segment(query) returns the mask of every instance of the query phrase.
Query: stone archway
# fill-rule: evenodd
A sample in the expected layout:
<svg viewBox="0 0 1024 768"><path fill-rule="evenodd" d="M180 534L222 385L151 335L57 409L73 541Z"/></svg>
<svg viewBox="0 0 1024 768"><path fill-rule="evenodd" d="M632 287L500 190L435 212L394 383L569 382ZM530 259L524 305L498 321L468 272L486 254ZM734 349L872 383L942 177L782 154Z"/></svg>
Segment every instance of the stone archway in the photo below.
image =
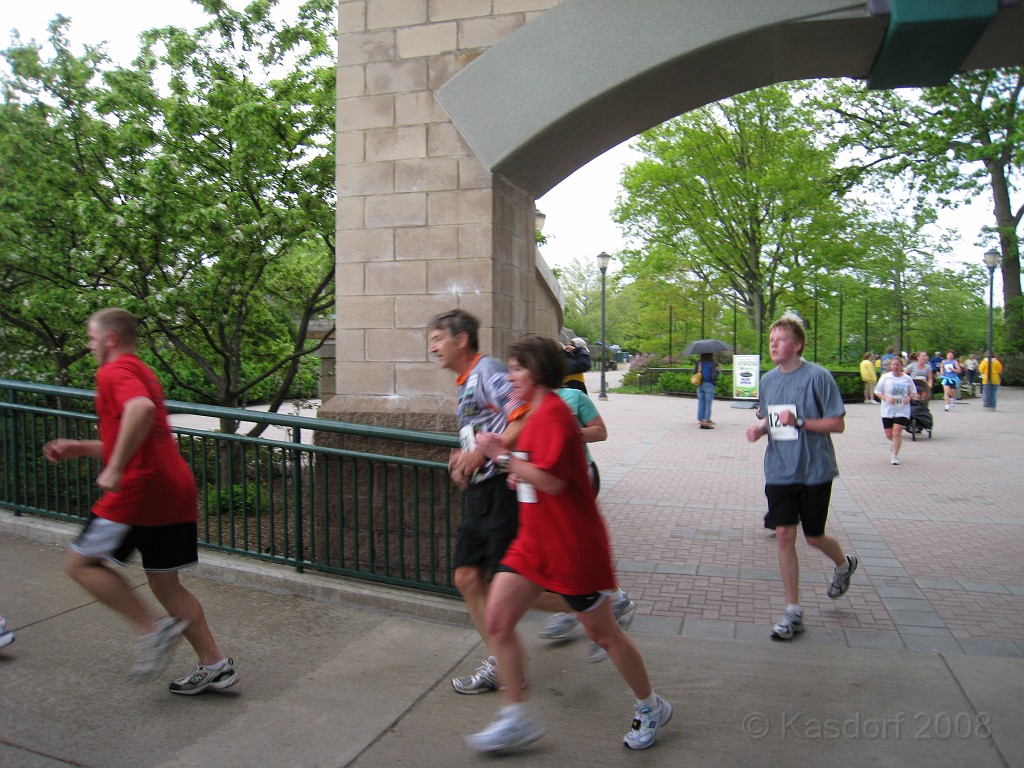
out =
<svg viewBox="0 0 1024 768"><path fill-rule="evenodd" d="M428 360L425 326L432 315L460 305L482 320L481 346L498 354L512 337L526 330L555 335L562 319L557 290L533 243L534 200L591 159L638 132L695 107L768 83L810 77L869 77L881 51L908 44L891 33L897 26L888 16L870 15L868 8L920 4L926 0L733 0L394 0L340 0L339 7L337 182L337 327L334 393L326 393L321 415L347 420L430 430L451 429L451 377ZM938 25L968 51L954 66L981 68L1024 63L1024 7L1015 0L928 0L931 10L974 5L991 11L970 38L961 27Z"/></svg>

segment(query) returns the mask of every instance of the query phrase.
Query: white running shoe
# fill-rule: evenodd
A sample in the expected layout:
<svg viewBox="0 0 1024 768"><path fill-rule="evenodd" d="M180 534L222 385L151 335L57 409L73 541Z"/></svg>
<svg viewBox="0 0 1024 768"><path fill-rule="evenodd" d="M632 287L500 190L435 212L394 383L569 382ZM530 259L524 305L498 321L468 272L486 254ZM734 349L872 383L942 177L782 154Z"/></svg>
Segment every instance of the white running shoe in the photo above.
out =
<svg viewBox="0 0 1024 768"><path fill-rule="evenodd" d="M856 555L845 555L847 567L846 571L842 572L835 568L832 580L827 592L828 598L835 599L844 595L849 589L851 577L858 567L859 561Z"/></svg>
<svg viewBox="0 0 1024 768"><path fill-rule="evenodd" d="M497 669L495 657L490 656L481 663L472 675L464 677L453 678L451 682L455 691L462 694L473 695L493 691L498 689Z"/></svg>
<svg viewBox="0 0 1024 768"><path fill-rule="evenodd" d="M6 647L15 641L15 637L13 632L7 629L6 620L0 615L0 648Z"/></svg>
<svg viewBox="0 0 1024 768"><path fill-rule="evenodd" d="M503 706L489 726L480 732L466 737L465 741L470 748L480 752L492 752L515 749L528 745L542 737L546 732L546 728L533 714L525 704Z"/></svg>
<svg viewBox="0 0 1024 768"><path fill-rule="evenodd" d="M771 639L775 640L786 641L790 640L797 634L805 630L802 611L788 610L772 630Z"/></svg>
<svg viewBox="0 0 1024 768"><path fill-rule="evenodd" d="M891 457L891 464L894 465L899 465L900 463L898 456L896 454L892 454Z"/></svg>
<svg viewBox="0 0 1024 768"><path fill-rule="evenodd" d="M158 622L156 630L140 637L138 641L138 658L134 672L135 679L140 682L151 679L165 667L174 648L179 641L182 633L190 623L186 620L180 620L169 617L163 617Z"/></svg>
<svg viewBox="0 0 1024 768"><path fill-rule="evenodd" d="M209 688L216 690L223 690L232 686L238 681L239 677L231 658L227 658L219 669L213 669L200 664L189 675L173 681L168 685L171 693L186 695L196 695Z"/></svg>
<svg viewBox="0 0 1024 768"><path fill-rule="evenodd" d="M538 636L544 639L556 641L566 641L578 634L583 629L574 613L554 613L545 626L540 632Z"/></svg>
<svg viewBox="0 0 1024 768"><path fill-rule="evenodd" d="M660 696L655 695L655 704L653 708L636 705L634 717L629 731L624 738L625 745L631 749L638 750L648 748L654 744L660 728L671 720L673 713L672 706Z"/></svg>

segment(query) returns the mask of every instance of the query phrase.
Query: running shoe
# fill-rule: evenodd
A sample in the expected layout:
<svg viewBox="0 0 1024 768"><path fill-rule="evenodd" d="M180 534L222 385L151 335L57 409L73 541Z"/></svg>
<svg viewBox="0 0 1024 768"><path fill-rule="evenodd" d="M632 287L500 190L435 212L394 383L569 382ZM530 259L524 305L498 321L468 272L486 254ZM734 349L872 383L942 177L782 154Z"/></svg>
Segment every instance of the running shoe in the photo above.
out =
<svg viewBox="0 0 1024 768"><path fill-rule="evenodd" d="M660 696L656 695L654 708L637 704L631 726L624 738L624 743L628 748L636 750L649 748L654 744L659 730L672 719L673 711L672 706Z"/></svg>
<svg viewBox="0 0 1024 768"><path fill-rule="evenodd" d="M451 682L455 691L462 694L473 695L493 691L498 689L497 669L495 657L490 656L481 663L472 675L464 677L453 678Z"/></svg>
<svg viewBox="0 0 1024 768"><path fill-rule="evenodd" d="M582 628L574 613L554 613L539 634L542 639L557 641L566 641L579 634Z"/></svg>
<svg viewBox="0 0 1024 768"><path fill-rule="evenodd" d="M227 658L222 667L215 669L199 664L189 675L171 682L169 688L171 693L186 695L196 695L209 688L216 690L224 690L237 683L239 676L233 665L233 659Z"/></svg>
<svg viewBox="0 0 1024 768"><path fill-rule="evenodd" d="M781 641L787 641L792 639L797 634L805 630L802 611L788 610L772 630L771 639Z"/></svg>
<svg viewBox="0 0 1024 768"><path fill-rule="evenodd" d="M134 672L135 677L139 682L151 679L165 667L174 648L180 639L182 632L188 627L188 621L164 617L159 620L156 630L139 638L138 645L138 658Z"/></svg>
<svg viewBox="0 0 1024 768"><path fill-rule="evenodd" d="M546 731L546 727L534 717L525 704L502 707L490 725L481 732L466 737L466 742L469 747L480 752L492 752L515 749L528 745L542 737Z"/></svg>
<svg viewBox="0 0 1024 768"><path fill-rule="evenodd" d="M899 465L900 461L897 455L895 454L891 454L891 464L894 465Z"/></svg>
<svg viewBox="0 0 1024 768"><path fill-rule="evenodd" d="M6 647L15 641L15 634L7 628L6 620L0 615L0 648Z"/></svg>
<svg viewBox="0 0 1024 768"><path fill-rule="evenodd" d="M846 555L847 569L844 573L837 568L834 573L832 580L827 592L829 598L835 599L842 596L848 591L850 584L850 579L857 568L859 563L858 558L854 555Z"/></svg>

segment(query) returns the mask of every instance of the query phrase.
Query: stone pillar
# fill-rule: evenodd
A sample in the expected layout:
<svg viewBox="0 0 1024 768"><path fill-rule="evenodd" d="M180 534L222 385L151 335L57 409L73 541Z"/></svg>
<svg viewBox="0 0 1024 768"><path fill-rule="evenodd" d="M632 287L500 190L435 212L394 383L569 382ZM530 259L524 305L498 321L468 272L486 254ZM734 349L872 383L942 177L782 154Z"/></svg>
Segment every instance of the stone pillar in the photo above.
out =
<svg viewBox="0 0 1024 768"><path fill-rule="evenodd" d="M429 360L426 324L432 316L459 306L481 319L481 349L500 355L509 341L526 330L556 335L561 320L554 289L538 270L534 234L535 203L531 195L488 173L433 96L437 89L478 55L559 0L343 0L339 4L339 44L337 86L337 296L336 375L332 393L325 391L321 417L407 428L448 431L454 429L453 375Z"/></svg>

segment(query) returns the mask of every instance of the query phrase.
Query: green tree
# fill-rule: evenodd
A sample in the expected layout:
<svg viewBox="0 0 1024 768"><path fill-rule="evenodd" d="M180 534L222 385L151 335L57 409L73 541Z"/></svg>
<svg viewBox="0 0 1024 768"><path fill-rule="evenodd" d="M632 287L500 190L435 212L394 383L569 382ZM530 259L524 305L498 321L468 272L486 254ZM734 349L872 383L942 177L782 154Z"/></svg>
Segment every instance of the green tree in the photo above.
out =
<svg viewBox="0 0 1024 768"><path fill-rule="evenodd" d="M563 325L574 330L578 334L589 339L600 340L601 282L599 270L593 260L576 257L569 265L558 270L557 277L565 299L565 309Z"/></svg>
<svg viewBox="0 0 1024 768"><path fill-rule="evenodd" d="M105 286L105 279L121 262L108 252L94 226L114 197L107 166L95 158L107 156L112 129L89 107L96 93L94 83L98 70L106 60L101 51L90 49L78 58L69 51L65 34L67 20L59 18L49 26L56 56L49 62L40 61L37 47L17 46L3 53L11 74L0 74L3 102L0 106L0 167L4 181L0 194L0 318L5 326L0 338L0 358L8 375L49 381L59 385L89 386L92 368L79 362L88 354L84 341L84 323L89 314L103 304L117 300Z"/></svg>
<svg viewBox="0 0 1024 768"><path fill-rule="evenodd" d="M848 237L850 217L842 206L843 189L836 183L834 147L820 144L814 113L799 103L799 85L776 85L747 93L678 117L640 135L634 145L645 158L622 173L623 191L613 217L641 247L623 259L625 274L639 278L656 274L680 287L684 299L699 296L716 297L727 304L736 295L752 327L761 332L766 318L777 314L780 304L793 303L785 297L806 291L817 271L847 262L860 250L855 238Z"/></svg>
<svg viewBox="0 0 1024 768"><path fill-rule="evenodd" d="M191 392L196 400L242 407L272 381L271 409L285 398L306 357L321 343L307 341L307 325L333 308L333 235L334 5L328 0L310 0L301 7L297 23L277 26L269 20L273 2L255 2L239 13L209 0L210 23L193 32L170 27L145 33L143 49L131 68L103 69L105 59L91 50L78 59L69 52L60 18L52 27L56 59L42 62L35 46L16 45L5 54L14 75L5 85L5 106L27 113L42 112L67 140L53 145L48 167L59 173L62 146L70 145L75 160L61 177L31 190L38 200L50 199L73 210L78 240L68 253L94 282L93 298L116 299L143 318L152 351L177 389ZM21 245L24 264L45 259L47 243L30 237ZM236 425L227 421L221 428L232 432ZM5 212L17 217L18 204Z"/></svg>
<svg viewBox="0 0 1024 768"><path fill-rule="evenodd" d="M850 183L868 182L873 178L882 187L898 176L923 194L938 193L940 204L955 205L964 199L987 195L992 199L993 221L985 234L999 241L1007 342L1017 351L1024 351L1024 303L1021 298L1020 227L1024 202L1014 197L1019 193L1024 161L1024 68L970 72L955 76L947 86L907 92L886 91L864 92L858 84L835 84L818 103L822 109L833 112L836 141L857 152L846 172ZM984 237L981 248L992 241Z"/></svg>

